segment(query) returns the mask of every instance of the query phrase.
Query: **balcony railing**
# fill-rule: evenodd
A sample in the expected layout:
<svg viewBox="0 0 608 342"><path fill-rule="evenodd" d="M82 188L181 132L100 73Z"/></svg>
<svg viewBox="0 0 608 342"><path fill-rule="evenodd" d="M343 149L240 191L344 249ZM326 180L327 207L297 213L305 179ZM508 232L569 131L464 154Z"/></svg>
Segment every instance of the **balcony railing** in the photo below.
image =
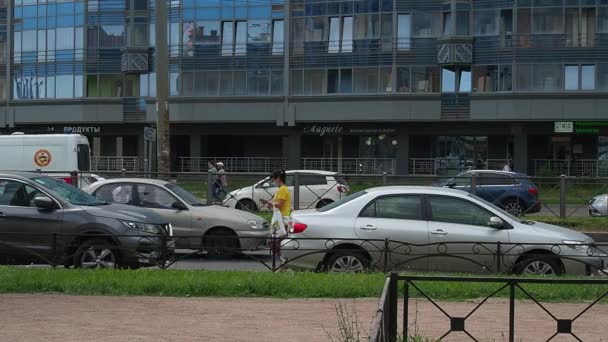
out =
<svg viewBox="0 0 608 342"><path fill-rule="evenodd" d="M608 160L588 159L573 160L559 159L534 159L534 171L536 176L559 176L561 175L583 177L608 177Z"/></svg>
<svg viewBox="0 0 608 342"><path fill-rule="evenodd" d="M140 171L140 157L127 157L105 156L92 156L91 159L91 167L92 171L119 171L123 170L130 171Z"/></svg>

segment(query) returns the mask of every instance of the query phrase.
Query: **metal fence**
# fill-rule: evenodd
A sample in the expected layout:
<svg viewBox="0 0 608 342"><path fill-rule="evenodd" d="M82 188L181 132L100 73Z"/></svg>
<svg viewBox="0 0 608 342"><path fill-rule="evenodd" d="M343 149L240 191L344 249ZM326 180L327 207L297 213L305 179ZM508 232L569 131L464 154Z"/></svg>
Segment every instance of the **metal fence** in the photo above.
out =
<svg viewBox="0 0 608 342"><path fill-rule="evenodd" d="M463 339L475 341L491 339L501 340L506 337L510 342L517 340L539 339L539 336L521 336L518 332L516 321L517 312L516 308L520 300L528 300L537 305L540 310L547 314L547 320L552 323L555 328L555 333L546 337L548 342L560 335L568 335L578 341L583 341L577 334L590 332L575 332L576 323L598 303L608 296L608 280L595 278L579 279L535 278L493 277L435 276L403 275L392 273L388 276L381 296L380 307L374 321L370 341L377 342L418 341L419 337L412 334L412 330L418 330L410 325L415 315L420 315L419 311L412 313L410 305L413 298L423 297L449 320L447 331L440 336L423 336L429 340L440 341L452 334L458 334L467 336ZM552 311L532 294L528 285L537 286L570 286L574 289L594 285L603 286L606 291L595 300L585 306L583 310L567 314ZM458 315L450 314L445 305L432 298L425 289L425 284L438 282L443 283L477 284L481 283L497 285L494 290L477 301L475 306L467 313ZM508 300L505 304L509 319L504 322L504 329L494 332L494 336L475 337L470 331L471 321L470 317L492 298L508 290ZM398 332L399 284L403 284L402 321L402 331ZM598 337L603 336L604 327L598 326L592 336Z"/></svg>
<svg viewBox="0 0 608 342"><path fill-rule="evenodd" d="M119 171L124 170L133 172L140 171L143 166L140 163L139 157L117 157L95 156L91 156L91 170L95 172Z"/></svg>
<svg viewBox="0 0 608 342"><path fill-rule="evenodd" d="M269 173L275 170L282 169L286 169L287 165L287 160L283 158L257 157L179 157L179 172L206 172L208 169L208 162L222 162L226 170L233 172L266 173Z"/></svg>
<svg viewBox="0 0 608 342"><path fill-rule="evenodd" d="M558 176L563 175L581 177L608 177L608 160L588 159L571 160L559 159L534 159L534 174L537 176Z"/></svg>
<svg viewBox="0 0 608 342"><path fill-rule="evenodd" d="M384 173L393 175L396 174L396 158L302 158L302 166L304 170L320 170L337 172L347 174L361 174L366 175L371 174L375 174L379 175Z"/></svg>

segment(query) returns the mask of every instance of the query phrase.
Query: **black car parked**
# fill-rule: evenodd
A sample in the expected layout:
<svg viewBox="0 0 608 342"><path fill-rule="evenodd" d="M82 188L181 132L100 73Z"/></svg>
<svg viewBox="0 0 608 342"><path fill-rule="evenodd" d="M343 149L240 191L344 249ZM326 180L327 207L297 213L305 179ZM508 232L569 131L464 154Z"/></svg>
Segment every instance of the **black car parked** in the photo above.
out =
<svg viewBox="0 0 608 342"><path fill-rule="evenodd" d="M128 206L101 202L94 197L60 180L33 173L0 173L0 264L52 263L81 268L99 268L132 267L156 265L172 251L171 227L167 220L150 210Z"/></svg>

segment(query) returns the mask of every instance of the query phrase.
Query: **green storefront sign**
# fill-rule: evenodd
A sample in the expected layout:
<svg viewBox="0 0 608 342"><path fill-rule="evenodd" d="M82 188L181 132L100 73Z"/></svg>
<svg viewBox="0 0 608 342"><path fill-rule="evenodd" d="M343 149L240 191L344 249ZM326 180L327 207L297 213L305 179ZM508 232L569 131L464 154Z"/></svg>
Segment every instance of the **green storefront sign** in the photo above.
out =
<svg viewBox="0 0 608 342"><path fill-rule="evenodd" d="M591 134L598 135L608 133L608 121L579 121L574 123L574 132L581 134Z"/></svg>

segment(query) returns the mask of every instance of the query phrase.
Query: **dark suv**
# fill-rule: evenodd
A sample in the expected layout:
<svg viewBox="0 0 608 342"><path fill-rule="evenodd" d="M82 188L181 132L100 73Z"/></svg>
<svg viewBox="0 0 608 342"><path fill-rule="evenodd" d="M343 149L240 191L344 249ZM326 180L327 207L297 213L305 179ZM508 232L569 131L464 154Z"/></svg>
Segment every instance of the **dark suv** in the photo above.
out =
<svg viewBox="0 0 608 342"><path fill-rule="evenodd" d="M517 215L527 214L539 212L541 208L541 203L537 186L530 180L528 176L520 173L503 171L485 170L471 170L460 174L452 178L447 179L438 184L437 186L448 187L465 191L471 192L471 179L474 173L476 176L476 185L475 190L476 195L491 203L496 205L512 214Z"/></svg>
<svg viewBox="0 0 608 342"><path fill-rule="evenodd" d="M60 180L31 173L0 173L0 263L7 264L40 263L51 263L86 268L138 267L158 264L173 252L170 224L167 220L150 210L128 206L101 202L94 197Z"/></svg>

